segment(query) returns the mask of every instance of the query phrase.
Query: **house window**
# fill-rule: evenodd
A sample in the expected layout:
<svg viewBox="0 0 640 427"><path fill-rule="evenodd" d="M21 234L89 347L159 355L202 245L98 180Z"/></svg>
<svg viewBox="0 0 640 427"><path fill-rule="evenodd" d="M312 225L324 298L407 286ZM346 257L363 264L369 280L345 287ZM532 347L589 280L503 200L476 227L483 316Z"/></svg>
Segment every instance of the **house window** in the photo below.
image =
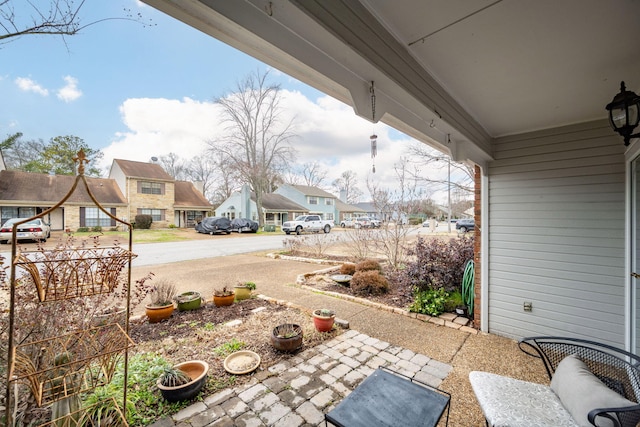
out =
<svg viewBox="0 0 640 427"><path fill-rule="evenodd" d="M164 183L151 182L139 181L138 184L138 192L143 194L147 194L160 195L164 194Z"/></svg>
<svg viewBox="0 0 640 427"><path fill-rule="evenodd" d="M36 209L33 207L1 207L0 212L1 220L0 225L7 221L8 219L13 218L28 218L36 215Z"/></svg>
<svg viewBox="0 0 640 427"><path fill-rule="evenodd" d="M332 206L334 204L334 200L329 198L326 198L325 201L325 205L330 206Z"/></svg>
<svg viewBox="0 0 640 427"><path fill-rule="evenodd" d="M115 226L115 220L110 217L105 213L96 207L80 207L80 227L93 227L97 226L104 227ZM111 208L111 214L115 216L115 208Z"/></svg>
<svg viewBox="0 0 640 427"><path fill-rule="evenodd" d="M334 219L334 214L332 213L326 213L324 214L324 218L325 220L329 220L333 221Z"/></svg>
<svg viewBox="0 0 640 427"><path fill-rule="evenodd" d="M138 209L138 213L141 214L145 215L149 215L152 217L153 221L163 221L165 218L165 210L163 209L153 209L141 208L143 209Z"/></svg>
<svg viewBox="0 0 640 427"><path fill-rule="evenodd" d="M318 205L318 198L316 197L311 197L310 195L309 200L309 202L307 202L311 205Z"/></svg>

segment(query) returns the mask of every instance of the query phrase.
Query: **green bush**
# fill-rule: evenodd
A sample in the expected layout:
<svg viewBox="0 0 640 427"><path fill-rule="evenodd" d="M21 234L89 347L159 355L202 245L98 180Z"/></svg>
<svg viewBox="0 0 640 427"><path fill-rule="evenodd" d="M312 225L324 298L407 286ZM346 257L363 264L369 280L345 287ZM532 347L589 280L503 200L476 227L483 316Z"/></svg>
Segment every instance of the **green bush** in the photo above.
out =
<svg viewBox="0 0 640 427"><path fill-rule="evenodd" d="M389 284L386 278L377 270L367 270L365 271L356 271L352 278L350 285L353 292L358 295L380 295L388 292Z"/></svg>
<svg viewBox="0 0 640 427"><path fill-rule="evenodd" d="M343 275L352 275L355 273L356 269L355 264L351 263L344 263L340 268L339 272Z"/></svg>
<svg viewBox="0 0 640 427"><path fill-rule="evenodd" d="M95 226L91 228L91 231L94 232L102 232L103 230L101 226Z"/></svg>
<svg viewBox="0 0 640 427"><path fill-rule="evenodd" d="M445 312L447 300L449 299L449 293L442 288L434 290L418 291L414 292L414 301L409 308L410 311L418 313L427 314L433 316L437 316Z"/></svg>
<svg viewBox="0 0 640 427"><path fill-rule="evenodd" d="M449 297L447 299L445 303L445 312L454 312L457 306L458 307L464 305L461 292L455 291L449 293Z"/></svg>
<svg viewBox="0 0 640 427"><path fill-rule="evenodd" d="M151 215L141 214L139 214L135 216L135 228L138 229L150 229L152 224L153 220Z"/></svg>
<svg viewBox="0 0 640 427"><path fill-rule="evenodd" d="M79 232L89 232L89 228L87 227L78 227L76 231Z"/></svg>
<svg viewBox="0 0 640 427"><path fill-rule="evenodd" d="M356 272L363 271L382 271L382 268L379 262L375 260L365 260L360 262L355 265L355 270Z"/></svg>
<svg viewBox="0 0 640 427"><path fill-rule="evenodd" d="M178 228L175 224L171 223L173 224L169 224L168 227L168 228L173 229Z"/></svg>

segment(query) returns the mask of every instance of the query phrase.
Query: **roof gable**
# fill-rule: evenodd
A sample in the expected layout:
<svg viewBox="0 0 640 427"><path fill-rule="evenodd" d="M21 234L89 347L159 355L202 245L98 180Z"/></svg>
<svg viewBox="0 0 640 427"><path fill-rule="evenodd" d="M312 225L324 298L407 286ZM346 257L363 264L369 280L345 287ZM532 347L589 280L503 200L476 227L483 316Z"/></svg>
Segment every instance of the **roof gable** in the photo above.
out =
<svg viewBox="0 0 640 427"><path fill-rule="evenodd" d="M337 197L330 193L319 188L313 186L299 185L291 185L291 187L297 190L303 194L307 196L311 196L329 198L336 199Z"/></svg>
<svg viewBox="0 0 640 427"><path fill-rule="evenodd" d="M169 175L160 165L154 163L131 161L132 160L114 159L113 161L122 171L125 176L132 178L138 178L154 180L174 181L174 178Z"/></svg>
<svg viewBox="0 0 640 427"><path fill-rule="evenodd" d="M210 202L205 198L203 194L199 192L191 182L185 181L175 181L174 192L175 190L175 207L202 207L211 208L212 206Z"/></svg>

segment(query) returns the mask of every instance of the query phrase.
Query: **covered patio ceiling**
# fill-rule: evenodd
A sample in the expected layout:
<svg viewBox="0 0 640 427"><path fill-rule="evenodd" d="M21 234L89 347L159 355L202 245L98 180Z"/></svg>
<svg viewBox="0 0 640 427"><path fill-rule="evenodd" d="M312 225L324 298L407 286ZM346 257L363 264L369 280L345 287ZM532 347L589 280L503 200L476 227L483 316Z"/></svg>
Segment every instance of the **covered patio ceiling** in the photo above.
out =
<svg viewBox="0 0 640 427"><path fill-rule="evenodd" d="M370 120L380 120L442 151L450 153L456 161L471 161L482 166L492 159L492 143L500 137L606 118L605 106L619 90L621 80L625 80L628 89L640 92L640 0L392 0L142 0L158 9L352 106L357 114ZM373 118L370 95L371 81L375 87L376 113Z"/></svg>

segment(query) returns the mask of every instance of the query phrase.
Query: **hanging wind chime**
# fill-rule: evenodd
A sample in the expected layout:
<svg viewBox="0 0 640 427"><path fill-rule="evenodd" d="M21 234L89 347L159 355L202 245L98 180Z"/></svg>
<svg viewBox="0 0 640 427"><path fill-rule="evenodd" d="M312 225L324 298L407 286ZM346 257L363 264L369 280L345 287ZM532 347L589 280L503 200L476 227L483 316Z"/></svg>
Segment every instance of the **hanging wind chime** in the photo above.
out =
<svg viewBox="0 0 640 427"><path fill-rule="evenodd" d="M377 154L377 136L374 132L370 137L371 150L372 166L372 172L375 173L375 158ZM372 80L371 84L370 89L372 108L372 120L375 125L375 96L374 83Z"/></svg>

